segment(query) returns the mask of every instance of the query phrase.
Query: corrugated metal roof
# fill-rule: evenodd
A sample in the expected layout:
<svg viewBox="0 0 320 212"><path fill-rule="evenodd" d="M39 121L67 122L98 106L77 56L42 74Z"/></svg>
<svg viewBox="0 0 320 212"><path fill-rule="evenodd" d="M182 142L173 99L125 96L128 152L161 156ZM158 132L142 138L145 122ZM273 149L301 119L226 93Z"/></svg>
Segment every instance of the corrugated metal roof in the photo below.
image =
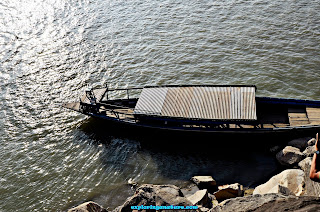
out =
<svg viewBox="0 0 320 212"><path fill-rule="evenodd" d="M135 113L138 114L157 115L164 116L190 118L199 119L230 120L256 120L255 86L194 86L180 87L176 87L152 87L144 88L141 93L135 108Z"/></svg>

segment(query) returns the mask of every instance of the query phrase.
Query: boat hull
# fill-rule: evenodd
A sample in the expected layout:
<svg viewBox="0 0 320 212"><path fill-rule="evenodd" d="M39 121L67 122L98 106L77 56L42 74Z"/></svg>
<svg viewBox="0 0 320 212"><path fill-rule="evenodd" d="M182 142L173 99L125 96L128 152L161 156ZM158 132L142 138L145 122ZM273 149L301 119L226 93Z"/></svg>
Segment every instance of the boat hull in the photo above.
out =
<svg viewBox="0 0 320 212"><path fill-rule="evenodd" d="M238 141L244 139L269 139L277 138L277 142L281 139L288 140L295 138L307 136L312 138L316 133L320 131L320 126L302 126L291 128L270 128L258 129L260 128L252 129L225 129L221 128L213 129L189 129L174 127L154 126L143 124L132 123L121 121L116 119L95 114L85 114L94 118L109 135L128 136L154 138L164 139L171 138L179 138L184 139L188 138L192 139L199 138L203 139L214 138L220 139L222 138L235 139Z"/></svg>

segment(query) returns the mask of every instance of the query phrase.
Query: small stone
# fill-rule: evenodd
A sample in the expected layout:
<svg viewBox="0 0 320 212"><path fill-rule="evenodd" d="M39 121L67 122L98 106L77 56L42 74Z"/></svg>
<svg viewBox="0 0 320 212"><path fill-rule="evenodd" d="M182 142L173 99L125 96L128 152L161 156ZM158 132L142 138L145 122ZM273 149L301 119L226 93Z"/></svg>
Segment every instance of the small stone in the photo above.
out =
<svg viewBox="0 0 320 212"><path fill-rule="evenodd" d="M234 184L219 186L218 189L220 189L216 192L214 194L217 200L219 201L227 199L232 198L243 196L244 193L243 186L238 183L234 183Z"/></svg>
<svg viewBox="0 0 320 212"><path fill-rule="evenodd" d="M211 209L205 207L199 206L198 209L200 212L207 212Z"/></svg>
<svg viewBox="0 0 320 212"><path fill-rule="evenodd" d="M186 198L193 204L191 205L200 205L204 207L209 207L211 206L211 202L209 200L208 193L207 189L203 189L198 191L192 195Z"/></svg>
<svg viewBox="0 0 320 212"><path fill-rule="evenodd" d="M246 188L248 189L244 189L244 196L248 196L253 194L254 188Z"/></svg>
<svg viewBox="0 0 320 212"><path fill-rule="evenodd" d="M303 152L303 154L307 157L313 157L315 150L315 146L308 146Z"/></svg>
<svg viewBox="0 0 320 212"><path fill-rule="evenodd" d="M106 212L108 211L96 203L91 201L89 202L87 202L80 205L74 208L68 210L68 212Z"/></svg>
<svg viewBox="0 0 320 212"><path fill-rule="evenodd" d="M315 138L311 138L307 143L308 146L312 146L315 145L316 141L316 139Z"/></svg>
<svg viewBox="0 0 320 212"><path fill-rule="evenodd" d="M143 184L137 188L135 194L127 199L123 205L117 207L113 212L119 212L132 211L131 206L135 206L142 205L146 206L150 205L165 206L171 205L176 206L188 206L192 205L190 201L185 197L183 195L179 187L172 185L161 185ZM190 210L191 212L196 210Z"/></svg>
<svg viewBox="0 0 320 212"><path fill-rule="evenodd" d="M207 183L214 186L216 185L216 181L211 177L213 176L195 176L191 178L192 181L198 185L202 183Z"/></svg>
<svg viewBox="0 0 320 212"><path fill-rule="evenodd" d="M127 183L130 187L131 185L131 187L134 191L138 186L138 183L136 182L131 178L130 178Z"/></svg>

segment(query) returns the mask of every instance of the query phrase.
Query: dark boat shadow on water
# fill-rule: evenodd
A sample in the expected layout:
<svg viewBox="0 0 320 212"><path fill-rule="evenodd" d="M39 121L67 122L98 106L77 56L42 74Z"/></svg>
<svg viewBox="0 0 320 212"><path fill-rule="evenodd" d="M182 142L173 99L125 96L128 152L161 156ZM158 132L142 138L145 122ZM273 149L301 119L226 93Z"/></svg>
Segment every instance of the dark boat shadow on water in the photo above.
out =
<svg viewBox="0 0 320 212"><path fill-rule="evenodd" d="M280 172L282 168L278 164L275 159L275 155L270 153L270 147L277 145L283 145L292 137L276 137L241 135L226 135L222 136L195 134L171 133L164 133L155 131L149 132L141 130L134 130L126 128L120 125L111 125L102 120L91 118L80 126L80 130L87 134L92 140L98 144L104 144L110 154L106 154L102 156L101 161L106 166L112 166L127 176L136 180L140 183L178 183L184 181L188 181L192 176L199 175L210 175L214 177L219 184L239 182L245 186L252 187L265 182L273 175Z"/></svg>

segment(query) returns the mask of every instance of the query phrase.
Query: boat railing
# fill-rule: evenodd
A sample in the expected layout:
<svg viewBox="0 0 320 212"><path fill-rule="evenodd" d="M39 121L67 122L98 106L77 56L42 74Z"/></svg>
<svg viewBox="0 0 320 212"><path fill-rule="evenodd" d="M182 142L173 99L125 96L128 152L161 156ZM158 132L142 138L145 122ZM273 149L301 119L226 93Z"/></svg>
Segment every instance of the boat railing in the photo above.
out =
<svg viewBox="0 0 320 212"><path fill-rule="evenodd" d="M125 99L130 99L131 96L131 99L134 95L134 97L138 97L141 92L133 92L135 91L142 90L143 88L143 87L125 88L113 89L109 89L107 86L105 92L101 98L101 101L104 98L106 98L107 102L109 100L118 99L113 97L118 96L116 97L121 96L127 98ZM122 92L123 92L123 94L119 94ZM112 93L115 93L113 96Z"/></svg>

